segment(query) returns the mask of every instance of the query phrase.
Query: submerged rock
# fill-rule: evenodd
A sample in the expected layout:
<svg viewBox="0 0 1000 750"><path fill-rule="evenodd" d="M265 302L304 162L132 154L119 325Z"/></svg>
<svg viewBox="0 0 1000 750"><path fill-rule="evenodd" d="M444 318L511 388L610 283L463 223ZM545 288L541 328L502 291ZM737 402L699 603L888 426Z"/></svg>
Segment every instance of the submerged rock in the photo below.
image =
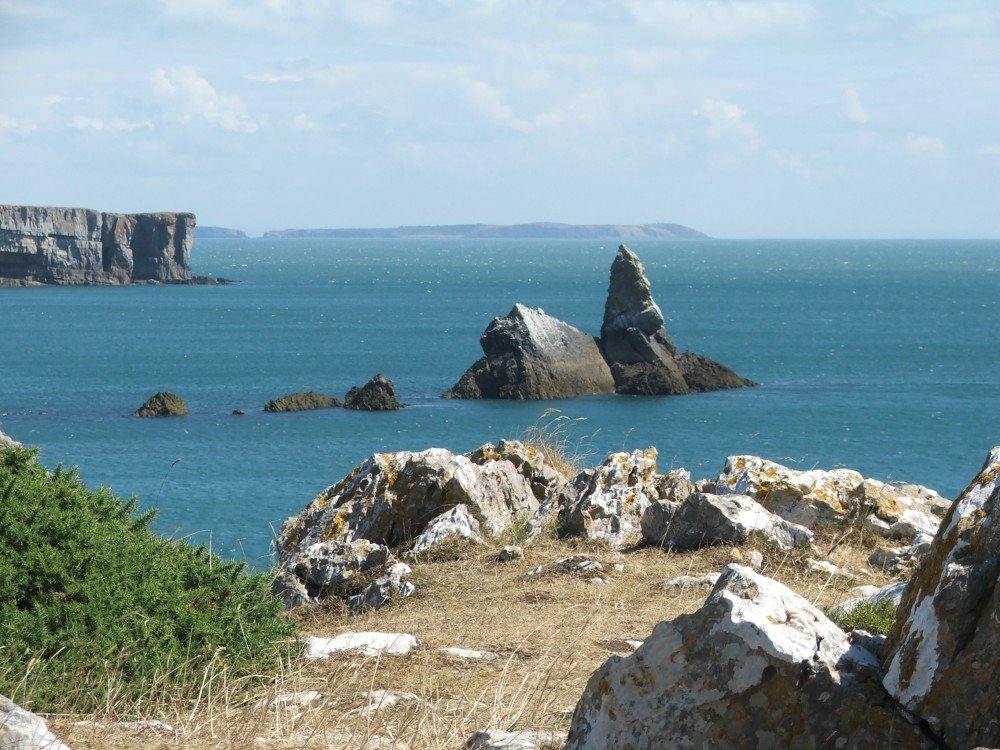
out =
<svg viewBox="0 0 1000 750"><path fill-rule="evenodd" d="M601 349L610 367L617 393L636 395L673 395L749 386L755 383L741 377L725 366L706 357L690 353L679 354L664 326L664 317L652 296L650 284L641 261L631 250L622 244L612 265L609 287L600 339Z"/></svg>
<svg viewBox="0 0 1000 750"><path fill-rule="evenodd" d="M405 405L397 400L395 394L395 386L393 382L382 375L378 374L361 387L354 387L345 395L344 408L353 410L376 411L386 411L402 409Z"/></svg>
<svg viewBox="0 0 1000 750"><path fill-rule="evenodd" d="M182 398L176 394L169 392L158 392L152 396L140 407L134 412L133 416L144 417L162 417L187 415L188 407Z"/></svg>
<svg viewBox="0 0 1000 750"><path fill-rule="evenodd" d="M697 612L658 624L636 652L626 657L613 656L592 675L574 713L566 750L649 750L668 747L683 750L718 747L850 748L854 750L874 750L887 747L923 750L938 747L920 728L909 723L881 686L878 656L851 642L848 636L803 597L743 566L728 565L704 605Z"/></svg>
<svg viewBox="0 0 1000 750"><path fill-rule="evenodd" d="M993 448L980 473L952 505L932 543L929 555L914 575L904 593L895 624L887 639L884 686L909 710L925 721L946 745L953 748L1000 747L1000 715L997 711L997 698L1000 693L1000 491L1000 446Z"/></svg>
<svg viewBox="0 0 1000 750"><path fill-rule="evenodd" d="M472 365L455 386L443 394L446 398L527 400L532 399L553 399L612 392L614 385L611 373L594 339L581 331L548 315L542 310L516 304L506 317L496 318L490 323L480 341L485 356Z"/></svg>
<svg viewBox="0 0 1000 750"><path fill-rule="evenodd" d="M264 411L273 413L294 412L309 410L339 407L343 405L339 398L324 395L311 391L306 392L296 392L267 402L264 407Z"/></svg>

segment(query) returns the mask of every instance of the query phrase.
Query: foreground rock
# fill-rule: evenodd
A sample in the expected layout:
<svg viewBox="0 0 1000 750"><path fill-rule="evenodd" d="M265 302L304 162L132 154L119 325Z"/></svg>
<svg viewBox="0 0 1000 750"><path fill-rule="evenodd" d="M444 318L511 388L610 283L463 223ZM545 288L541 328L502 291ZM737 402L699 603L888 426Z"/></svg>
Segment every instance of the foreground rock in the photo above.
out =
<svg viewBox="0 0 1000 750"><path fill-rule="evenodd" d="M848 748L862 750L884 748L932 748L938 746L901 715L881 685L877 655L851 643L847 635L807 601L780 584L745 567L729 565L700 611L660 624L632 656L613 657L595 672L575 710L566 749L578 750L729 747Z"/></svg>
<svg viewBox="0 0 1000 750"><path fill-rule="evenodd" d="M10 448L23 449L23 445L19 442L12 439L1 431L0 432L0 450Z"/></svg>
<svg viewBox="0 0 1000 750"><path fill-rule="evenodd" d="M946 745L953 748L1000 747L1000 715L997 711L997 699L1000 694L1000 541L1000 445L992 450L982 470L946 513L927 558L915 574L903 596L894 628L887 638L884 687L908 709L927 723Z"/></svg>
<svg viewBox="0 0 1000 750"><path fill-rule="evenodd" d="M506 317L496 318L490 323L480 341L485 356L472 365L455 386L443 394L445 398L488 399L554 399L609 392L613 390L612 376L593 338L579 330L546 314L542 310L516 304Z"/></svg>
<svg viewBox="0 0 1000 750"><path fill-rule="evenodd" d="M462 504L476 517L483 534L498 536L518 518L531 518L540 506L528 480L507 460L494 460L479 464L443 449L430 449L425 451L375 454L338 483L328 488L298 515L287 520L283 525L277 541L278 558L283 560L313 544L323 541L349 542L364 539L393 548L401 546L419 536L434 519Z"/></svg>
<svg viewBox="0 0 1000 750"><path fill-rule="evenodd" d="M918 485L892 486L873 479L865 479L858 472L848 469L798 471L755 456L730 456L726 461L723 471L716 480L717 492L723 494L748 495L787 520L812 529L826 525L842 526L850 522L861 522L885 538L911 541L921 534L933 534L950 503L932 491Z"/></svg>
<svg viewBox="0 0 1000 750"><path fill-rule="evenodd" d="M306 638L304 655L306 659L324 659L339 654L356 654L369 657L390 656L405 656L416 648L418 644L416 638L410 634L375 632L347 632L331 638L313 637Z"/></svg>
<svg viewBox="0 0 1000 750"><path fill-rule="evenodd" d="M144 417L163 417L187 415L188 407L182 398L176 394L169 392L158 392L152 396L138 409L134 412L133 416Z"/></svg>
<svg viewBox="0 0 1000 750"><path fill-rule="evenodd" d="M600 339L601 349L610 367L617 393L637 395L673 395L749 386L755 383L739 376L724 365L702 356L690 353L679 354L664 326L664 318L652 296L650 284L639 258L622 244L611 268L610 281Z"/></svg>
<svg viewBox="0 0 1000 750"><path fill-rule="evenodd" d="M192 280L190 257L194 237L195 217L192 213L165 213L127 214L103 213L86 209L0 205L0 277L49 284L126 284L136 282L188 282Z"/></svg>
<svg viewBox="0 0 1000 750"><path fill-rule="evenodd" d="M293 393L267 402L264 407L264 412L276 413L295 412L318 409L333 408L343 406L341 400L335 397L323 395L312 391Z"/></svg>
<svg viewBox="0 0 1000 750"><path fill-rule="evenodd" d="M354 387L346 394L344 405L345 409L369 411L388 411L402 409L405 405L397 400L395 394L395 386L393 382L382 375L378 374L361 387Z"/></svg>
<svg viewBox="0 0 1000 750"><path fill-rule="evenodd" d="M550 732L540 732L524 730L509 731L497 729L486 729L478 732L468 739L464 746L468 750L554 750L562 747L565 741L565 734Z"/></svg>
<svg viewBox="0 0 1000 750"><path fill-rule="evenodd" d="M717 543L743 544L755 538L779 549L788 549L810 545L814 535L806 528L790 522L768 511L752 498L737 495L723 496L694 492L679 506L662 537L647 537L647 541L671 549L682 551L693 550Z"/></svg>
<svg viewBox="0 0 1000 750"><path fill-rule="evenodd" d="M71 750L49 730L45 721L40 717L23 709L0 694L0 747L9 750Z"/></svg>

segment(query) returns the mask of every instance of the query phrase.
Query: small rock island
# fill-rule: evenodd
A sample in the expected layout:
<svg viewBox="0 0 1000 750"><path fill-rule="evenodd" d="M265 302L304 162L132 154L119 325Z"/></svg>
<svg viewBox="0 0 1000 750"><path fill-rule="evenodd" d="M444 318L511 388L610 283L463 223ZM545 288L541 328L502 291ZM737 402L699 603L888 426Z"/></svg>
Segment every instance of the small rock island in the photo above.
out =
<svg viewBox="0 0 1000 750"><path fill-rule="evenodd" d="M0 205L0 283L75 285L112 285L136 283L189 283L195 281L190 264L196 219L194 214L168 212L132 214L104 213L89 209Z"/></svg>
<svg viewBox="0 0 1000 750"><path fill-rule="evenodd" d="M453 387L442 395L446 398L483 399L553 399L614 392L630 395L674 395L753 386L753 382L736 374L729 368L706 357L688 352L679 353L664 326L664 318L652 296L650 284L640 259L622 244L611 268L609 291L599 340L538 310L517 303L508 315L491 321L480 341L485 356L473 364Z"/></svg>

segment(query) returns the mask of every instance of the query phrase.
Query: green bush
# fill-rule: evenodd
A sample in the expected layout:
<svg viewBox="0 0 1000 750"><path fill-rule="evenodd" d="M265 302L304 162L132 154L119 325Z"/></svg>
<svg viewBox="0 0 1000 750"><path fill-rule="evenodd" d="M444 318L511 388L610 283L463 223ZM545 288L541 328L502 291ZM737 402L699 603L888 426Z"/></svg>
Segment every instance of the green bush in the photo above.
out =
<svg viewBox="0 0 1000 750"><path fill-rule="evenodd" d="M241 678L272 673L297 648L294 626L281 616L281 603L269 596L269 576L245 573L241 564L224 561L203 549L157 537L147 528L153 513L136 515L136 500L122 501L105 489L90 491L73 471L49 471L38 463L36 451L9 449L0 451L0 693L38 709L48 711L91 711L111 707L127 711L146 702L191 698L215 679L236 685Z"/></svg>
<svg viewBox="0 0 1000 750"><path fill-rule="evenodd" d="M827 614L833 622L846 632L853 630L863 630L876 635L886 635L892 628L896 619L897 605L891 598L887 598L877 603L862 602L849 612L843 614L829 610Z"/></svg>

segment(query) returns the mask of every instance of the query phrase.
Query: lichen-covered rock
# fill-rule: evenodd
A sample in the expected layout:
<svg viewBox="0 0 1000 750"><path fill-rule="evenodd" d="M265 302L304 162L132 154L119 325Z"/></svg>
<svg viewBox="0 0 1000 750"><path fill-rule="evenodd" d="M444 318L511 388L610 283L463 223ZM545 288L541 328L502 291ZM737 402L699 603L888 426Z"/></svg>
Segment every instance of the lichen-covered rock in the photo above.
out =
<svg viewBox="0 0 1000 750"><path fill-rule="evenodd" d="M415 592L416 588L414 584L405 579L412 574L412 569L404 563L396 562L388 567L384 573L373 581L361 592L347 599L348 605L353 613L358 614L371 610L378 610L395 599L407 598Z"/></svg>
<svg viewBox="0 0 1000 750"><path fill-rule="evenodd" d="M759 457L743 455L727 457L723 471L715 481L718 494L749 495L774 513L790 521L812 529L823 526L840 526L863 519L868 526L886 538L911 540L921 533L933 533L939 524L937 513L943 500L936 493L916 485L893 486L876 480L863 478L858 472L848 469L798 471Z"/></svg>
<svg viewBox="0 0 1000 750"><path fill-rule="evenodd" d="M113 214L85 209L0 205L0 277L54 284L123 284L140 281L184 282L192 280L190 257L194 237L195 217L189 213Z"/></svg>
<svg viewBox="0 0 1000 750"><path fill-rule="evenodd" d="M169 392L158 392L152 396L134 412L134 416L143 417L163 417L187 415L188 407L182 398L176 394Z"/></svg>
<svg viewBox="0 0 1000 750"><path fill-rule="evenodd" d="M410 553L417 560L419 555L444 544L486 544L481 534L480 524L470 512L468 506L463 504L457 506L433 519L415 541Z"/></svg>
<svg viewBox="0 0 1000 750"><path fill-rule="evenodd" d="M346 395L344 402L344 408L352 410L375 411L388 411L402 409L405 405L398 401L395 394L395 384L383 375L378 374L361 387L354 387Z"/></svg>
<svg viewBox="0 0 1000 750"><path fill-rule="evenodd" d="M394 548L419 536L433 519L459 505L466 505L479 523L484 534L498 536L518 518L530 518L540 506L528 482L509 462L500 460L477 465L464 456L441 449L430 449L419 453L408 452L375 454L336 484L328 488L300 513L284 522L277 541L278 558L283 560L317 542L365 539Z"/></svg>
<svg viewBox="0 0 1000 750"><path fill-rule="evenodd" d="M346 598L358 593L359 581L363 582L373 579L396 561L387 547L361 539L348 542L320 542L310 545L300 552L283 557L272 587L272 594L283 599L288 609L332 598Z"/></svg>
<svg viewBox="0 0 1000 750"><path fill-rule="evenodd" d="M339 407L343 405L339 398L321 394L311 391L288 394L279 398L268 401L264 407L264 411L272 413L296 412L309 410Z"/></svg>
<svg viewBox="0 0 1000 750"><path fill-rule="evenodd" d="M743 544L754 538L781 549L790 549L811 544L813 536L809 530L771 513L750 497L735 495L720 496L694 492L682 503L674 514L660 544L667 548L678 550L692 550L718 543Z"/></svg>
<svg viewBox="0 0 1000 750"><path fill-rule="evenodd" d="M933 537L926 535L919 535L908 545L892 548L877 548L869 555L868 562L882 572L895 575L915 567L921 563L931 552Z"/></svg>
<svg viewBox="0 0 1000 750"><path fill-rule="evenodd" d="M648 507L643 511L640 521L640 529L643 540L655 546L664 546L674 516L681 504L670 500L657 500L650 503Z"/></svg>
<svg viewBox="0 0 1000 750"><path fill-rule="evenodd" d="M906 587L894 627L887 639L884 687L908 709L924 720L946 745L953 748L1000 747L1000 714L997 710L997 699L1000 694L1000 487L1000 446L993 448L980 473L952 505L934 539L929 554Z"/></svg>
<svg viewBox="0 0 1000 750"><path fill-rule="evenodd" d="M937 745L903 717L881 685L878 658L850 641L847 635L806 600L780 584L745 567L729 565L699 611L659 624L636 652L626 657L614 656L592 675L574 713L566 750L651 750L662 748L692 750L710 747L839 748L858 750L932 748Z"/></svg>
<svg viewBox="0 0 1000 750"><path fill-rule="evenodd" d="M45 721L40 717L20 707L0 694L0 748L7 750L71 750L50 731Z"/></svg>
<svg viewBox="0 0 1000 750"><path fill-rule="evenodd" d="M516 440L501 439L497 445L487 444L468 454L468 458L477 465L483 465L495 461L507 461L528 481L537 499L542 502L553 497L562 491L570 482L570 478L562 471L548 460L543 450Z"/></svg>
<svg viewBox="0 0 1000 750"><path fill-rule="evenodd" d="M653 299L650 284L641 261L631 250L622 244L612 265L600 341L602 351L610 367L617 393L637 395L672 395L754 385L723 365L700 355L685 353L680 355L665 328L663 315Z"/></svg>
<svg viewBox="0 0 1000 750"><path fill-rule="evenodd" d="M560 533L566 536L581 536L602 541L614 547L620 547L637 540L640 533L642 517L648 506L660 498L660 485L657 470L657 451L651 447L643 451L613 453L600 467L582 472L571 482L576 499L563 504L559 511Z"/></svg>
<svg viewBox="0 0 1000 750"><path fill-rule="evenodd" d="M567 398L575 396L613 392L614 385L610 371L593 337L537 309L516 304L507 316L493 319L479 341L485 356L472 365L455 386L443 394L445 398L530 400Z"/></svg>

